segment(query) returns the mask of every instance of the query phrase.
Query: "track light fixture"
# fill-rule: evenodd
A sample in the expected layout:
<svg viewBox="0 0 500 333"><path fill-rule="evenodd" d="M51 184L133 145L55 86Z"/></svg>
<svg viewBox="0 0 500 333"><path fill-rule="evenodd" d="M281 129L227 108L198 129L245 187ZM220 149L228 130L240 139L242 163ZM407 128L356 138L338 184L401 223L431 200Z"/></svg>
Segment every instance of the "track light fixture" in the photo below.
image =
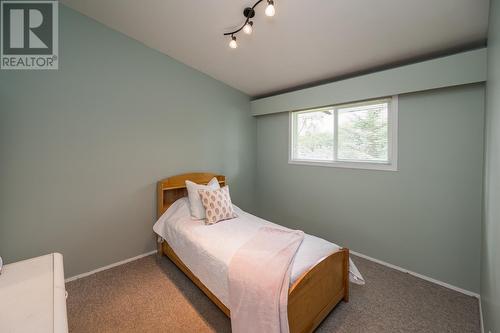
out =
<svg viewBox="0 0 500 333"><path fill-rule="evenodd" d="M246 34L251 34L253 31L253 21L250 20L255 16L255 7L265 0L258 0L252 7L248 7L244 9L243 14L246 19L241 27L231 32L224 33L225 36L230 36L231 38L229 45L230 48L234 49L238 47L236 40L236 34L242 30ZM266 0L267 4L265 11L265 16L271 17L275 15L275 9L273 0Z"/></svg>

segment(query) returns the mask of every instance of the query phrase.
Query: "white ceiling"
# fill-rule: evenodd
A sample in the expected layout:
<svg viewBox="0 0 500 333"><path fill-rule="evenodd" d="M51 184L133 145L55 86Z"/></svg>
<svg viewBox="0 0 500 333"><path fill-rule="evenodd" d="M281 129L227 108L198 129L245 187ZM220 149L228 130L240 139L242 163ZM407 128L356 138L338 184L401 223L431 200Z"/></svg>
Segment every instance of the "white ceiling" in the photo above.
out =
<svg viewBox="0 0 500 333"><path fill-rule="evenodd" d="M90 17L186 64L252 96L259 96L311 83L330 79L398 62L402 62L453 49L458 49L482 42L486 40L489 0L275 0L277 14L271 18L264 16L265 0L258 6L254 20L254 33L250 36L239 33L238 38L239 47L234 50L228 47L228 38L222 35L243 22L242 9L254 2L249 0L61 0L67 5Z"/></svg>

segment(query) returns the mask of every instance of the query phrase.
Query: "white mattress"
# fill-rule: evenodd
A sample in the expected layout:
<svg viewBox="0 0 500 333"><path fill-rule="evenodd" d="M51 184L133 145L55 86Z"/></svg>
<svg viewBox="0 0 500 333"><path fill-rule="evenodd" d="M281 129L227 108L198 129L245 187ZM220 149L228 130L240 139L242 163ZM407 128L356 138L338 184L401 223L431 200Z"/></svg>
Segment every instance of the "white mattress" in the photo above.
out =
<svg viewBox="0 0 500 333"><path fill-rule="evenodd" d="M246 242L254 236L261 226L270 226L282 229L286 228L249 214L234 206L239 218L220 222L213 225L205 225L201 220L193 220L190 216L188 198L183 198L176 201L160 218L152 228L160 236L167 241L177 255L183 262L218 299L228 307L228 287L227 274L230 261L235 252ZM291 283L295 282L299 277L322 258L338 250L339 246L317 237L306 234L303 242L299 248L293 263L291 275ZM353 283L364 284L364 280L352 261L350 265L350 278Z"/></svg>

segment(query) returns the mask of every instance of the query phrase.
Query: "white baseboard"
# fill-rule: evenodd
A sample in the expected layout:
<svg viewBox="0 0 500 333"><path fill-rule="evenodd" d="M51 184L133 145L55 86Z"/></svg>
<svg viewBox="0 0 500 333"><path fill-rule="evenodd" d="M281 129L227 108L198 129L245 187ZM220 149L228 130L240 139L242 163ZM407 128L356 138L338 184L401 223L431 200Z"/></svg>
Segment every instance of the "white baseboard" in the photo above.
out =
<svg viewBox="0 0 500 333"><path fill-rule="evenodd" d="M479 297L479 305L480 319L481 333L485 333L484 328L483 314L482 307L481 297Z"/></svg>
<svg viewBox="0 0 500 333"><path fill-rule="evenodd" d="M94 270L77 275L69 278L65 279L65 282L69 282L100 272L111 268L125 264L142 258L158 252L155 250L137 256L120 261L103 267L98 268Z"/></svg>
<svg viewBox="0 0 500 333"><path fill-rule="evenodd" d="M463 289L441 281L434 279L418 273L414 272L392 264L370 257L361 253L350 250L350 253L360 257L374 262L388 267L414 276L433 283L447 288L464 294L470 296L475 297L479 299L480 295L477 293Z"/></svg>

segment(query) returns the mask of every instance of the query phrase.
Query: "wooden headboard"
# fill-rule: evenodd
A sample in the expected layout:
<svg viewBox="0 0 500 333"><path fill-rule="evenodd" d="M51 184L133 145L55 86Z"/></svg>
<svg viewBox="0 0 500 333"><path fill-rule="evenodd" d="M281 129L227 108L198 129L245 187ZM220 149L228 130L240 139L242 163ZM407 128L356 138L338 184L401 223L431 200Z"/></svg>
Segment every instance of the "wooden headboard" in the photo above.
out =
<svg viewBox="0 0 500 333"><path fill-rule="evenodd" d="M195 183L206 185L212 178L216 177L218 180L221 187L227 184L226 183L225 176L211 173L188 173L170 177L159 181L157 184L157 215L158 219L177 199L187 196L187 190L184 181L189 180Z"/></svg>

